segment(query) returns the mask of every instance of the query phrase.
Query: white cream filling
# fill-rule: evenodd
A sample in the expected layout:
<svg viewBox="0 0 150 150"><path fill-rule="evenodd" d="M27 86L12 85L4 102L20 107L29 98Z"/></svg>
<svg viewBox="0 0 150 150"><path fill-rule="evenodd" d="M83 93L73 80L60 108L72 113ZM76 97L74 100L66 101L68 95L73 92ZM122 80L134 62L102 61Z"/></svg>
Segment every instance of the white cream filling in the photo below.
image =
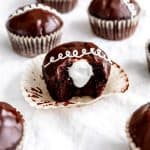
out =
<svg viewBox="0 0 150 150"><path fill-rule="evenodd" d="M69 75L73 81L73 83L77 88L81 88L85 86L89 81L91 77L92 77L94 73L93 74L93 69L91 65L84 59L81 59L81 60L74 62L71 67L68 68L68 71Z"/></svg>

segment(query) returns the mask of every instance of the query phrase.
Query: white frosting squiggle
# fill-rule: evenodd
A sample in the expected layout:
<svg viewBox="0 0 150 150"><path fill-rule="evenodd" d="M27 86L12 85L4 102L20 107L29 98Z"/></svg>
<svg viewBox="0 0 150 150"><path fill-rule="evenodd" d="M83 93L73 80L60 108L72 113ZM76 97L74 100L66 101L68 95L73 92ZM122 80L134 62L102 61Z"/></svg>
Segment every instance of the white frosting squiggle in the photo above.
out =
<svg viewBox="0 0 150 150"><path fill-rule="evenodd" d="M84 59L81 59L81 60L74 62L72 66L69 68L68 69L69 76L70 76L73 81L74 85L78 88L82 88L83 87L88 83L90 79L93 76L94 72L93 74L93 69L91 65Z"/></svg>
<svg viewBox="0 0 150 150"><path fill-rule="evenodd" d="M48 63L44 66L46 68L47 67L52 63L58 62L59 60L63 60L67 58L82 58L83 56L92 54L101 58L102 58L110 63L111 63L111 60L106 56L107 55L103 53L101 49L99 49L91 48L90 51L85 50L87 49L82 49L82 52L79 56L78 50L73 50L72 54L71 52L67 50L66 52L65 50L65 54L61 53L59 53L57 58L56 58L53 56L51 56Z"/></svg>

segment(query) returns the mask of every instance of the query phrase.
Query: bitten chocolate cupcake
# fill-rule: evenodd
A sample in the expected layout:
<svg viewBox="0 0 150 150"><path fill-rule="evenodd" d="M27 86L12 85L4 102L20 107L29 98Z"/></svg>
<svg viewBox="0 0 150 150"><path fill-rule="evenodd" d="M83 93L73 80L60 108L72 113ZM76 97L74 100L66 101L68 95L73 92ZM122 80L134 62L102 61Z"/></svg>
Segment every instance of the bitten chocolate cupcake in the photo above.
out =
<svg viewBox="0 0 150 150"><path fill-rule="evenodd" d="M92 43L80 42L71 42L73 43L68 43L58 46L48 53L44 60L43 65L43 73L45 82L47 86L47 88L51 96L54 100L59 102L66 101L67 101L73 97L77 96L80 97L85 96L89 96L93 98L100 96L103 92L109 77L111 68L111 62L108 58L105 52L99 48L99 47Z"/></svg>
<svg viewBox="0 0 150 150"><path fill-rule="evenodd" d="M150 103L147 104L141 107L137 110L135 111L130 120L127 127L127 134L129 139L129 143L131 148L131 150L149 150L150 148L150 141L149 143L150 139Z"/></svg>
<svg viewBox="0 0 150 150"><path fill-rule="evenodd" d="M40 3L42 3L54 8L58 11L62 13L66 13L72 10L76 5L78 1L79 0L36 0Z"/></svg>
<svg viewBox="0 0 150 150"><path fill-rule="evenodd" d="M89 105L103 99L106 96L117 93L123 93L127 91L129 87L129 81L128 76L122 67L114 61L109 58L103 50L96 45L90 42L80 42L74 41L69 43L65 43L61 45L56 47L49 52L45 55L40 55L27 62L25 66L25 70L23 74L20 86L21 87L21 91L26 102L30 104L30 106L39 109L51 109L77 107L82 106Z"/></svg>
<svg viewBox="0 0 150 150"><path fill-rule="evenodd" d="M140 7L138 3L134 0L92 0L92 1L88 9L89 19L93 32L98 36L109 40L121 40L127 38L133 34L134 33L139 21L140 9Z"/></svg>
<svg viewBox="0 0 150 150"><path fill-rule="evenodd" d="M0 150L21 150L22 148L23 137L24 131L24 120L20 112L16 111L16 109L10 105L6 103L2 102L0 102Z"/></svg>
<svg viewBox="0 0 150 150"><path fill-rule="evenodd" d="M12 14L9 18L6 24L6 29L7 27L9 37L14 51L19 54L28 57L33 57L39 54L47 52L57 45L60 41L62 32L63 21L61 19L54 10L47 6L45 6L41 4L30 4L32 5L27 5L21 8L18 8L15 13Z"/></svg>

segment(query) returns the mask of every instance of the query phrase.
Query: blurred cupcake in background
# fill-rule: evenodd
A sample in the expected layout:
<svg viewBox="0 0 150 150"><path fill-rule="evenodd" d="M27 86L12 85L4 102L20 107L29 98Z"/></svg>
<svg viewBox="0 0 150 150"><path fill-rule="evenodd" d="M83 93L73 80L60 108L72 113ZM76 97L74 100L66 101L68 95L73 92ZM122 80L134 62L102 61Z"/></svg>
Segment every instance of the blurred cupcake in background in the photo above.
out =
<svg viewBox="0 0 150 150"><path fill-rule="evenodd" d="M33 57L39 54L48 52L50 50L56 46L60 41L62 33L63 22L59 16L58 15L56 11L47 6L40 4L30 4L16 10L8 19L6 26L11 44L15 52L23 56L29 57Z"/></svg>
<svg viewBox="0 0 150 150"><path fill-rule="evenodd" d="M89 20L93 31L97 36L110 40L121 40L127 38L133 34L134 33L139 21L140 12L141 10L139 4L134 0L93 0L90 5L88 9Z"/></svg>
<svg viewBox="0 0 150 150"><path fill-rule="evenodd" d="M50 6L51 7L55 8L56 10L62 13L66 13L72 10L76 5L78 1L79 0L36 0L40 3L42 3Z"/></svg>
<svg viewBox="0 0 150 150"><path fill-rule="evenodd" d="M23 117L20 112L19 112L13 107L7 103L3 102L0 102L0 150L22 150L23 148L24 129L24 121Z"/></svg>
<svg viewBox="0 0 150 150"><path fill-rule="evenodd" d="M134 112L129 121L127 125L127 129L126 130L129 143L130 149L133 150L149 150L150 148L150 117L150 103L149 103L142 106Z"/></svg>
<svg viewBox="0 0 150 150"><path fill-rule="evenodd" d="M148 68L149 73L150 71L150 43L149 40L146 44L146 56Z"/></svg>

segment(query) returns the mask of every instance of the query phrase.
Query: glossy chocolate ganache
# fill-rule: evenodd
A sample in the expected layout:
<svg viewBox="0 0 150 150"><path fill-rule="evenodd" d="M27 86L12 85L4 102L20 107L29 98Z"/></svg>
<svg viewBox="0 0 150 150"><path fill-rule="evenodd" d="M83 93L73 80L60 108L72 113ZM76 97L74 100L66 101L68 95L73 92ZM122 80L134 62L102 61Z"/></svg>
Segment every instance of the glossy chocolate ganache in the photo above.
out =
<svg viewBox="0 0 150 150"><path fill-rule="evenodd" d="M54 32L58 30L62 27L63 23L61 19L56 15L52 12L42 9L38 8L34 8L32 9L27 11L23 13L9 18L9 19L7 22L6 26L8 30L9 31L17 35L33 37L40 36L50 35L49 34Z"/></svg>
<svg viewBox="0 0 150 150"><path fill-rule="evenodd" d="M150 103L147 104L141 107L135 112L131 118L129 125L129 130L131 137L132 138L134 143L135 143L136 147L141 148L138 150L150 150Z"/></svg>
<svg viewBox="0 0 150 150"><path fill-rule="evenodd" d="M90 5L89 8L89 13L94 16L101 19L112 20L130 19L130 18L135 16L139 14L140 10L140 7L138 3L134 0L93 0Z"/></svg>
<svg viewBox="0 0 150 150"><path fill-rule="evenodd" d="M101 95L105 87L108 80L111 68L111 64L105 52L100 49L99 47L92 43L84 42L73 42L69 43L66 43L59 46L55 48L47 54L44 60L42 68L43 72L44 79L47 86L47 88L50 94L53 99L60 102L63 101L67 101L73 97L76 96L89 96L95 98ZM96 55L90 52L92 48L94 52L100 51L99 55ZM54 61L49 61L54 58ZM58 55L61 59L58 59ZM84 49L86 52L82 51Z"/></svg>
<svg viewBox="0 0 150 150"><path fill-rule="evenodd" d="M21 139L22 141L23 131L23 125L24 121L20 113L16 111L17 110L10 105L6 103L2 102L0 102L0 150L16 150L16 148L20 143Z"/></svg>

